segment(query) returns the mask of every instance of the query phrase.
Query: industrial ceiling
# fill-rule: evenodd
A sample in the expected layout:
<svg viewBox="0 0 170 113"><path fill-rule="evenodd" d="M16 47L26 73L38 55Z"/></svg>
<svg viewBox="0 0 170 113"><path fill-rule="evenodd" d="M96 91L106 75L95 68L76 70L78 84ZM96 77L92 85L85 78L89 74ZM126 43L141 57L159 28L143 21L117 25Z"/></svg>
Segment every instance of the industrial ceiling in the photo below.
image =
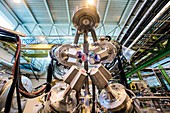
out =
<svg viewBox="0 0 170 113"><path fill-rule="evenodd" d="M14 3L13 0L1 0L1 4L7 9L17 22L19 26L16 26L15 31L18 27L22 27L24 29L23 32L25 32L29 38L32 37L45 36L46 38L47 39L45 43L64 43L64 39L67 38L65 39L72 37L72 40L75 35L76 29L73 27L72 22L72 16L74 11L77 6L82 6L82 5L87 3L87 0L33 0L22 0L21 3ZM100 36L109 35L113 37L117 36L122 26L133 7L136 1L136 0L100 0L96 3L98 11L100 15L100 24L98 28L96 30L97 35ZM32 43L28 41L27 41L24 43ZM33 41L34 44L37 41ZM57 39L57 40L54 41L53 39ZM58 40L59 37L60 40Z"/></svg>

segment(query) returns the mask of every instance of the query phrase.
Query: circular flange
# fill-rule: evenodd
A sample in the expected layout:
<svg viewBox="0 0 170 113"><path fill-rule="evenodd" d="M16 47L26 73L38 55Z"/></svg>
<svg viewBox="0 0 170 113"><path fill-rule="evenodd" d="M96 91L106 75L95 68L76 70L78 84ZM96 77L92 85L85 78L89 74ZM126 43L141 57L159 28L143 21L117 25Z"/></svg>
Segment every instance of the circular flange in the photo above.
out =
<svg viewBox="0 0 170 113"><path fill-rule="evenodd" d="M107 90L102 90L99 96L99 98L100 104L110 111L113 112L119 111L123 109L127 109L127 105L128 107L128 112L129 110L129 106L126 104L129 103L127 104L131 103L129 96L127 94L124 89L124 86L118 83L113 83L115 84L110 84L111 89L112 87L113 92L117 93L118 96L115 98L111 99L110 100L109 95L106 91Z"/></svg>
<svg viewBox="0 0 170 113"><path fill-rule="evenodd" d="M74 27L75 27L80 31L86 30L89 29L95 28L99 25L100 19L99 15L95 7L85 6L87 7L82 7L77 9L73 15L73 18L72 19Z"/></svg>

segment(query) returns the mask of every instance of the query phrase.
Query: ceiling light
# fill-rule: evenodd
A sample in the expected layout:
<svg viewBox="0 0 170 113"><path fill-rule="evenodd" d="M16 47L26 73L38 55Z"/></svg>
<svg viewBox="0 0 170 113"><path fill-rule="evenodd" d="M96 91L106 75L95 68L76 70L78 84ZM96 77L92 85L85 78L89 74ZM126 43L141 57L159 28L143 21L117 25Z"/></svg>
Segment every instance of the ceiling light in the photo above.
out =
<svg viewBox="0 0 170 113"><path fill-rule="evenodd" d="M18 0L13 0L15 4L16 3L20 3L22 1Z"/></svg>
<svg viewBox="0 0 170 113"><path fill-rule="evenodd" d="M87 1L89 5L94 5L94 0L89 0Z"/></svg>

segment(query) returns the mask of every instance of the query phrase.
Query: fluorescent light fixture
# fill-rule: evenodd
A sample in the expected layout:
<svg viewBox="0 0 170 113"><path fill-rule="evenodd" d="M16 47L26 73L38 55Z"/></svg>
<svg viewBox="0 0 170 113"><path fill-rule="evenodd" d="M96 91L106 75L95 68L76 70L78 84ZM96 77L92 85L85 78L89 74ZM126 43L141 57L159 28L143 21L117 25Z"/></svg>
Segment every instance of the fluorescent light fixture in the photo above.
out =
<svg viewBox="0 0 170 113"><path fill-rule="evenodd" d="M20 3L22 1L18 0L13 0L15 4L16 3Z"/></svg>
<svg viewBox="0 0 170 113"><path fill-rule="evenodd" d="M90 5L94 5L94 3L95 5L94 0L87 0L88 4Z"/></svg>

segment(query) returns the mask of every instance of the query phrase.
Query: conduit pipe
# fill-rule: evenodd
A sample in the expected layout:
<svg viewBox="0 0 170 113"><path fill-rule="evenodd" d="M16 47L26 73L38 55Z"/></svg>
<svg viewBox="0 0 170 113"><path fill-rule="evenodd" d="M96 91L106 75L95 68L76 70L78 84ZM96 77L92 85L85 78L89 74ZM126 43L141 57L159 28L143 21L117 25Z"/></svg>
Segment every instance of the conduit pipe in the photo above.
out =
<svg viewBox="0 0 170 113"><path fill-rule="evenodd" d="M153 8L158 2L160 0L155 0L154 2L144 15L143 17L139 22L135 28L134 30L133 28L133 30L130 34L129 36L124 43L123 46L125 46L125 45L128 41L134 34L144 21L146 18L151 12Z"/></svg>
<svg viewBox="0 0 170 113"><path fill-rule="evenodd" d="M161 17L159 16L163 16L161 15L166 12L170 7L170 0L161 10L151 21L145 28L137 37L131 44L128 48L131 48L143 35L156 21Z"/></svg>
<svg viewBox="0 0 170 113"><path fill-rule="evenodd" d="M148 0L145 0L141 7L140 8L135 16L131 22L129 26L133 26L132 25L134 22L136 18L139 14L143 8L147 1ZM121 42L123 38L125 35L126 34L124 34L119 41L120 42ZM128 31L130 27L128 27L127 31ZM120 38L120 33L119 36Z"/></svg>

